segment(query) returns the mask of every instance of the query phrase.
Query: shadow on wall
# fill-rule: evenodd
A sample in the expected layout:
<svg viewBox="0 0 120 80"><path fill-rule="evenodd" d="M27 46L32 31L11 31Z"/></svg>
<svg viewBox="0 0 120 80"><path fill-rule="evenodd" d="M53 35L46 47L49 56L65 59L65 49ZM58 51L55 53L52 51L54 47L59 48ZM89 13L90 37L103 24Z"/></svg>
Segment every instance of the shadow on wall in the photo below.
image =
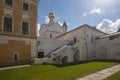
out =
<svg viewBox="0 0 120 80"><path fill-rule="evenodd" d="M74 54L73 57L74 62L76 62L80 60L80 51L77 49Z"/></svg>
<svg viewBox="0 0 120 80"><path fill-rule="evenodd" d="M64 56L62 59L62 64L67 64L68 62L68 56Z"/></svg>

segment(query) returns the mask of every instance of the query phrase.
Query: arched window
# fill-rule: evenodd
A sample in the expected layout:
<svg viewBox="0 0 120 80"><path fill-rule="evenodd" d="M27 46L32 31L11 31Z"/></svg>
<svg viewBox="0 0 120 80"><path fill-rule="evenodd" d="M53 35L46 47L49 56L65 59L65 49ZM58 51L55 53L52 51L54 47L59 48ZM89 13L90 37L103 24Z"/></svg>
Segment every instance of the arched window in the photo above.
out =
<svg viewBox="0 0 120 80"><path fill-rule="evenodd" d="M77 40L75 36L74 41L75 44Z"/></svg>
<svg viewBox="0 0 120 80"><path fill-rule="evenodd" d="M14 60L18 60L18 55L16 53L14 56Z"/></svg>
<svg viewBox="0 0 120 80"><path fill-rule="evenodd" d="M52 33L50 33L50 38L52 38Z"/></svg>
<svg viewBox="0 0 120 80"><path fill-rule="evenodd" d="M91 37L91 43L95 42L94 41L93 37Z"/></svg>
<svg viewBox="0 0 120 80"><path fill-rule="evenodd" d="M62 64L67 64L68 62L68 56L64 56L62 59Z"/></svg>
<svg viewBox="0 0 120 80"><path fill-rule="evenodd" d="M16 52L14 53L13 54L13 58L15 61L19 59L19 54L20 53Z"/></svg>

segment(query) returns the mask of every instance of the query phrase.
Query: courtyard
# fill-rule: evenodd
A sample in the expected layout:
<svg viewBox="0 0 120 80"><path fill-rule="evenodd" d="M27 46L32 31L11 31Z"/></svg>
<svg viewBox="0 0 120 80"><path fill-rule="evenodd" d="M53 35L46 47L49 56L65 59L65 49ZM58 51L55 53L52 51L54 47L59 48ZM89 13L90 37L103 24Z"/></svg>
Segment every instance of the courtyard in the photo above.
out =
<svg viewBox="0 0 120 80"><path fill-rule="evenodd" d="M79 64L67 66L63 66L59 67L54 65L34 65L26 67L18 68L11 69L5 70L1 70L0 73L0 80L75 80L80 77L83 77L92 73L96 73L94 72L99 71L110 67L116 65L120 63L112 62L88 62L90 63ZM117 73L118 75L120 74L118 73ZM106 80L109 80L109 77L108 79ZM110 79L110 80L114 80L112 79ZM119 80L118 78L117 80Z"/></svg>

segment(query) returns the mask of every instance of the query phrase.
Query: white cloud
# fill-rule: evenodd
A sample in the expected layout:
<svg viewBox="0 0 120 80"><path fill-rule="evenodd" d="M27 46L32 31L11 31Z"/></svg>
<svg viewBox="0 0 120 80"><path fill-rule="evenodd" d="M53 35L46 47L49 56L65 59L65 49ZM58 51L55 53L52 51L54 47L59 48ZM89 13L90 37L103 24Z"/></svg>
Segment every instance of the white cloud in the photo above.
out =
<svg viewBox="0 0 120 80"><path fill-rule="evenodd" d="M56 17L56 19L60 19L60 17Z"/></svg>
<svg viewBox="0 0 120 80"><path fill-rule="evenodd" d="M110 20L106 19L103 19L97 26L96 28L104 32L109 34L114 32L118 32L117 31L120 27L120 19L118 19L114 22Z"/></svg>
<svg viewBox="0 0 120 80"><path fill-rule="evenodd" d="M87 12L84 12L82 16L85 17L88 15L98 14L102 14L101 15L105 13L107 11L105 9L94 7L93 9Z"/></svg>
<svg viewBox="0 0 120 80"><path fill-rule="evenodd" d="M67 26L70 26L70 24L71 23L67 22Z"/></svg>
<svg viewBox="0 0 120 80"><path fill-rule="evenodd" d="M86 17L87 16L87 12L84 12L83 17Z"/></svg>
<svg viewBox="0 0 120 80"><path fill-rule="evenodd" d="M95 7L89 12L92 14L104 14L106 12L105 9Z"/></svg>
<svg viewBox="0 0 120 80"><path fill-rule="evenodd" d="M47 16L45 16L45 23L48 23L49 21L49 17ZM59 20L60 18L61 17L56 17L55 21L56 20ZM60 22L59 21L59 23L60 23Z"/></svg>
<svg viewBox="0 0 120 80"><path fill-rule="evenodd" d="M40 28L41 25L39 24L37 24L37 36L39 36L39 32Z"/></svg>
<svg viewBox="0 0 120 80"><path fill-rule="evenodd" d="M57 23L60 24L62 27L63 25L63 23L59 22ZM68 21L67 23L66 23L68 27L69 25Z"/></svg>
<svg viewBox="0 0 120 80"><path fill-rule="evenodd" d="M62 26L64 24L60 22L57 23L60 24Z"/></svg>
<svg viewBox="0 0 120 80"><path fill-rule="evenodd" d="M48 16L45 16L45 23L48 23L49 21L49 20Z"/></svg>

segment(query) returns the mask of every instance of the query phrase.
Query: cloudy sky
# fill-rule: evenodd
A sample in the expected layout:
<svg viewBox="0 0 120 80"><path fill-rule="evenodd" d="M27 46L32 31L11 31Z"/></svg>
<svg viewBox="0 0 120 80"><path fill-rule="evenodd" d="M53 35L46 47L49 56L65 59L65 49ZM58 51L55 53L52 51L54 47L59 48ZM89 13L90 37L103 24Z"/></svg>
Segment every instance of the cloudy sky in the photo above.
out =
<svg viewBox="0 0 120 80"><path fill-rule="evenodd" d="M91 26L96 26L98 30L99 29L107 33L109 33L116 32L120 26L120 0L40 0L38 7L38 24L43 24L48 22L48 15L51 11L55 13L56 17L55 21L60 23L60 24L64 22L65 20L68 24L68 30L71 30L81 25L86 24L90 25Z"/></svg>

